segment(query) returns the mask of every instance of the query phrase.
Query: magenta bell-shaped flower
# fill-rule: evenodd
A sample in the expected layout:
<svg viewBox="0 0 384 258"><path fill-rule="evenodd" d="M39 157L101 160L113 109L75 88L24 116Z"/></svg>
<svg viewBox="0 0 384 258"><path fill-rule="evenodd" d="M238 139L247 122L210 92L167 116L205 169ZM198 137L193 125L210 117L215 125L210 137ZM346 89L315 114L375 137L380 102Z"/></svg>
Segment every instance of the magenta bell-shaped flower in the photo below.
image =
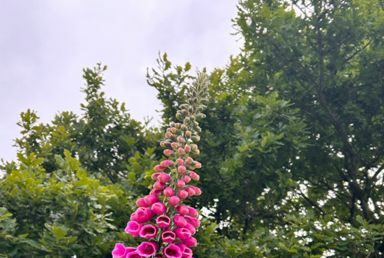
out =
<svg viewBox="0 0 384 258"><path fill-rule="evenodd" d="M142 242L137 248L137 253L142 256L145 257L149 257L155 255L157 251L158 245L154 242Z"/></svg>
<svg viewBox="0 0 384 258"><path fill-rule="evenodd" d="M153 238L157 235L158 230L157 227L151 224L147 224L142 226L139 232L140 237L148 239Z"/></svg>
<svg viewBox="0 0 384 258"><path fill-rule="evenodd" d="M177 245L173 244L170 244L164 248L163 253L166 258L180 258L182 257L182 253L180 249Z"/></svg>

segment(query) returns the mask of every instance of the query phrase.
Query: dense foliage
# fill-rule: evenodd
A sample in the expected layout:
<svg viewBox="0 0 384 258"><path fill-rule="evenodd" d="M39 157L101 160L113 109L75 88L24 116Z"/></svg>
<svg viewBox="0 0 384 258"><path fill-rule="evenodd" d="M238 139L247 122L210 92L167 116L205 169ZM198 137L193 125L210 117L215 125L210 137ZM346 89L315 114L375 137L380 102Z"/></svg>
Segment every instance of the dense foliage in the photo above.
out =
<svg viewBox="0 0 384 258"><path fill-rule="evenodd" d="M202 127L200 148L202 169L200 185L205 193L192 204L203 209L203 223L197 235L200 244L195 257L382 257L384 249L384 191L383 186L384 148L384 6L378 0L286 0L241 0L238 5L238 13L234 20L235 26L244 43L240 54L231 58L227 67L210 72L209 101ZM104 97L102 73L106 68L98 64L94 69L84 69L85 97L81 115L65 112L59 113L50 124L39 124L36 112L28 111L21 114L21 136L17 139L18 159L2 166L6 174L0 181L0 257L23 257L27 254L38 257L65 257L76 254L80 257L107 257L116 239L124 240L128 244L136 242L129 236L121 232L138 196L147 193L152 168L161 157L161 151L156 147L160 138L158 129L150 128L132 119L122 103ZM191 73L191 64L173 65L165 53L158 60L159 66L148 71L148 84L158 90L158 98L162 101L164 126L175 119L178 106L185 101L185 93L194 77Z"/></svg>

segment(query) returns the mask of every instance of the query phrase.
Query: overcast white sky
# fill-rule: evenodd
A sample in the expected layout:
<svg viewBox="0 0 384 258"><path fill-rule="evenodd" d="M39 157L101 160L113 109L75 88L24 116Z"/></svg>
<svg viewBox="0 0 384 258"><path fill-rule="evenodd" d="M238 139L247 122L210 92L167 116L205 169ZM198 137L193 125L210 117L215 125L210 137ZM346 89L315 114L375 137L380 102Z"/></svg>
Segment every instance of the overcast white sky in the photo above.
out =
<svg viewBox="0 0 384 258"><path fill-rule="evenodd" d="M155 65L155 60L159 51L166 51L171 59L177 63L191 61L194 66L210 68L227 65L230 54L237 54L240 46L236 36L231 35L234 31L231 20L236 14L236 0L113 0L109 1L91 0L0 0L0 157L9 160L15 157L13 141L18 135L19 130L16 124L19 119L19 113L29 108L37 111L43 122L49 122L57 112L67 110L80 112L79 105L84 97L79 89L83 86L82 75L82 67L91 66L100 61L109 66L106 76L107 84L105 90L108 95L126 103L127 107L134 118L142 121L144 117L159 117L156 111L161 107L156 98L156 92L145 83L145 69Z"/></svg>

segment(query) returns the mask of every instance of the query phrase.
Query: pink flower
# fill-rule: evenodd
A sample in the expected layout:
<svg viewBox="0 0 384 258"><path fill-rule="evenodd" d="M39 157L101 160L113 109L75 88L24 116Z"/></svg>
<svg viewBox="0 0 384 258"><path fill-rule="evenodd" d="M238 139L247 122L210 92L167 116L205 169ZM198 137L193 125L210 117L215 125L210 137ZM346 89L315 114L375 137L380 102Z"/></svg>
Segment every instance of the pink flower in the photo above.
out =
<svg viewBox="0 0 384 258"><path fill-rule="evenodd" d="M160 172L164 170L166 168L160 165L156 165L154 168L154 169L156 172Z"/></svg>
<svg viewBox="0 0 384 258"><path fill-rule="evenodd" d="M196 196L200 196L202 193L201 189L198 187L194 186L190 186L190 188L194 190Z"/></svg>
<svg viewBox="0 0 384 258"><path fill-rule="evenodd" d="M182 177L182 180L186 182L184 183L189 183L191 180L192 179L188 176L186 175Z"/></svg>
<svg viewBox="0 0 384 258"><path fill-rule="evenodd" d="M160 166L164 167L168 167L173 165L173 161L169 160L163 160L160 164Z"/></svg>
<svg viewBox="0 0 384 258"><path fill-rule="evenodd" d="M145 257L149 257L155 255L157 251L157 244L154 242L142 242L137 248L137 253L142 256Z"/></svg>
<svg viewBox="0 0 384 258"><path fill-rule="evenodd" d="M180 249L177 245L173 244L171 244L164 248L163 253L166 258L180 258L182 257L182 253Z"/></svg>
<svg viewBox="0 0 384 258"><path fill-rule="evenodd" d="M148 204L146 200L144 200L146 199L142 197L142 198L137 199L136 204L138 207L148 207Z"/></svg>
<svg viewBox="0 0 384 258"><path fill-rule="evenodd" d="M198 181L199 181L200 177L196 172L192 171L191 172L190 170L189 175L193 180Z"/></svg>
<svg viewBox="0 0 384 258"><path fill-rule="evenodd" d="M175 215L174 217L173 215L173 220L176 226L180 227L184 227L187 223L187 221L183 216L179 215Z"/></svg>
<svg viewBox="0 0 384 258"><path fill-rule="evenodd" d="M192 250L185 245L181 243L176 244L178 245L182 253L182 258L192 258L193 253Z"/></svg>
<svg viewBox="0 0 384 258"><path fill-rule="evenodd" d="M180 158L176 159L176 161L177 165L182 166L180 165L184 165L184 160L181 158Z"/></svg>
<svg viewBox="0 0 384 258"><path fill-rule="evenodd" d="M136 250L136 248L134 247L126 247L126 253L129 253L137 251Z"/></svg>
<svg viewBox="0 0 384 258"><path fill-rule="evenodd" d="M161 181L156 181L153 186L154 189L158 190L162 190L165 186L165 184L160 182Z"/></svg>
<svg viewBox="0 0 384 258"><path fill-rule="evenodd" d="M185 171L187 171L185 166L182 165L177 167L179 168L177 169L178 173L183 174L187 172Z"/></svg>
<svg viewBox="0 0 384 258"><path fill-rule="evenodd" d="M185 245L189 247L193 247L197 246L197 240L193 237L189 237L187 238L186 238L182 240Z"/></svg>
<svg viewBox="0 0 384 258"><path fill-rule="evenodd" d="M184 148L179 147L177 151L177 153L181 156L185 155L186 153L184 149Z"/></svg>
<svg viewBox="0 0 384 258"><path fill-rule="evenodd" d="M198 217L198 211L192 207L189 207L188 205L188 215L192 216L193 217Z"/></svg>
<svg viewBox="0 0 384 258"><path fill-rule="evenodd" d="M188 192L184 190L180 190L178 193L178 197L181 199L186 199L188 196Z"/></svg>
<svg viewBox="0 0 384 258"><path fill-rule="evenodd" d="M196 232L196 228L192 225L188 223L184 226L184 227L188 229L191 233L193 236Z"/></svg>
<svg viewBox="0 0 384 258"><path fill-rule="evenodd" d="M165 215L161 215L156 218L156 224L161 228L165 228L169 227L171 223L171 219L169 217Z"/></svg>
<svg viewBox="0 0 384 258"><path fill-rule="evenodd" d="M188 216L184 216L184 217L187 222L188 223L190 224L196 228L200 227L200 222L197 218L193 217L186 215Z"/></svg>
<svg viewBox="0 0 384 258"><path fill-rule="evenodd" d="M173 149L177 149L179 147L179 143L175 142L173 142L172 141L171 146Z"/></svg>
<svg viewBox="0 0 384 258"><path fill-rule="evenodd" d="M163 241L166 242L171 243L172 241L173 243L176 237L176 235L173 231L169 230L166 230L168 231L164 231L161 236Z"/></svg>
<svg viewBox="0 0 384 258"><path fill-rule="evenodd" d="M189 153L191 150L191 146L189 145L185 145L184 149L186 153Z"/></svg>
<svg viewBox="0 0 384 258"><path fill-rule="evenodd" d="M181 205L176 208L176 209L179 214L184 215L189 215L189 206L183 205Z"/></svg>
<svg viewBox="0 0 384 258"><path fill-rule="evenodd" d="M188 165L190 165L194 162L193 161L192 157L188 157L185 159L185 163Z"/></svg>
<svg viewBox="0 0 384 258"><path fill-rule="evenodd" d="M154 194L150 194L144 197L145 201L148 203L148 207L149 206L159 201L159 198Z"/></svg>
<svg viewBox="0 0 384 258"><path fill-rule="evenodd" d="M195 195L196 193L192 187L189 187L184 190L187 191L188 195L191 197Z"/></svg>
<svg viewBox="0 0 384 258"><path fill-rule="evenodd" d="M126 258L141 258L143 257L139 254L138 253L137 251L133 251L135 252L127 253L125 257Z"/></svg>
<svg viewBox="0 0 384 258"><path fill-rule="evenodd" d="M157 227L151 224L147 224L142 226L139 232L140 237L148 239L155 237L157 234Z"/></svg>
<svg viewBox="0 0 384 258"><path fill-rule="evenodd" d="M163 192L164 195L168 197L170 197L174 195L174 190L170 187L166 187Z"/></svg>
<svg viewBox="0 0 384 258"><path fill-rule="evenodd" d="M140 223L144 223L150 220L151 219L153 214L152 213L151 209L142 207L139 207L135 212L131 214L131 220L136 221Z"/></svg>
<svg viewBox="0 0 384 258"><path fill-rule="evenodd" d="M176 187L180 188L184 188L186 184L185 185L185 181L181 180L178 180L176 184Z"/></svg>
<svg viewBox="0 0 384 258"><path fill-rule="evenodd" d="M167 156L171 156L173 154L173 150L167 149L166 148L163 152L164 155Z"/></svg>
<svg viewBox="0 0 384 258"><path fill-rule="evenodd" d="M116 243L112 252L112 254L113 258L124 258L126 253L126 246L125 248L124 244L120 243Z"/></svg>
<svg viewBox="0 0 384 258"><path fill-rule="evenodd" d="M141 224L137 223L139 222L133 221L129 221L127 224L126 229L125 227L125 232L132 235L133 236L137 237L138 235L139 237L139 232L141 228Z"/></svg>
<svg viewBox="0 0 384 258"><path fill-rule="evenodd" d="M167 183L171 178L169 174L165 173L160 173L160 174L157 179L158 180L162 183Z"/></svg>
<svg viewBox="0 0 384 258"><path fill-rule="evenodd" d="M177 237L181 240L187 239L188 238L192 236L191 232L186 228L176 228L174 231Z"/></svg>
<svg viewBox="0 0 384 258"><path fill-rule="evenodd" d="M160 202L155 202L157 203L152 204L151 209L154 214L159 215L163 214L166 210L166 205L165 207L164 203Z"/></svg>
<svg viewBox="0 0 384 258"><path fill-rule="evenodd" d="M169 204L172 204L170 205L175 206L179 204L180 200L180 198L176 196L173 196L169 198Z"/></svg>

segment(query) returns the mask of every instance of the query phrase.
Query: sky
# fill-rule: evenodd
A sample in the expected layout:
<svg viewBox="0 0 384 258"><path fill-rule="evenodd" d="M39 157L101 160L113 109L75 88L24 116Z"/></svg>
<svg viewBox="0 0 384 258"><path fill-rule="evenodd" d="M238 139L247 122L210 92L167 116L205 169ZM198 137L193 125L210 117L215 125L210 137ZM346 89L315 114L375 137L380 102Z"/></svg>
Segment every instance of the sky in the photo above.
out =
<svg viewBox="0 0 384 258"><path fill-rule="evenodd" d="M194 67L206 68L222 67L229 63L229 55L239 53L240 44L238 36L231 35L235 32L231 19L236 16L236 0L113 0L109 1L93 0L1 0L0 15L0 158L10 160L15 158L14 140L19 134L19 129L16 124L19 120L19 114L29 108L38 112L41 122L49 122L59 111L73 111L80 114L80 104L83 100L81 89L84 84L82 77L82 68L89 66L94 66L98 61L109 66L105 75L106 83L105 91L108 97L113 97L125 103L133 118L141 121L152 116L154 122L159 121L160 102L156 98L156 91L145 83L145 75L147 67L153 67L159 52L167 52L171 61L180 64L190 61Z"/></svg>

